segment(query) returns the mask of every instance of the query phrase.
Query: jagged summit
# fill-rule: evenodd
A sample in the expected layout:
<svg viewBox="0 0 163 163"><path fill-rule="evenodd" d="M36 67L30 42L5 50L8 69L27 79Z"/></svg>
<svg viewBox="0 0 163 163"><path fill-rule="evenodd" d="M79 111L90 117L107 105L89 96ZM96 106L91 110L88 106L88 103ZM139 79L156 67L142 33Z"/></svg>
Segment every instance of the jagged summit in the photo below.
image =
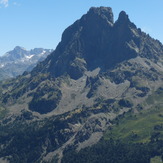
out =
<svg viewBox="0 0 163 163"><path fill-rule="evenodd" d="M130 21L128 16L125 11L121 11L119 15L118 21L125 22L126 22Z"/></svg>
<svg viewBox="0 0 163 163"><path fill-rule="evenodd" d="M6 53L4 56L12 58L12 60L16 59L20 59L26 55L28 55L28 51L24 48L19 46L16 46L14 49Z"/></svg>
<svg viewBox="0 0 163 163"><path fill-rule="evenodd" d="M124 11L120 12L118 20L114 24L112 9L109 7L91 7L90 10L72 25L67 28L63 33L61 41L54 52L46 61L41 64L42 72L49 72L56 77L60 76L64 74L68 74L71 78L76 79L80 78L86 71L92 70L99 67L101 71L105 71L110 68L121 62L135 57L141 55L146 55L148 51L152 56L152 50L149 46L154 41L149 37L148 37L137 28L135 24L130 21L128 15ZM156 55L160 54L156 51L161 47L159 43L157 42L154 43ZM35 69L38 73L40 65Z"/></svg>
<svg viewBox="0 0 163 163"><path fill-rule="evenodd" d="M14 49L14 50L18 50L22 49L23 50L27 50L25 48L20 46L16 46Z"/></svg>
<svg viewBox="0 0 163 163"><path fill-rule="evenodd" d="M113 24L114 23L114 19L113 15L112 8L108 7L91 7L87 14L85 15L93 16L91 15L96 15L102 18L107 20L109 22Z"/></svg>
<svg viewBox="0 0 163 163"><path fill-rule="evenodd" d="M114 23L114 26L118 26L118 28L120 28L124 30L128 30L128 31L132 29L134 30L135 28L139 33L140 34L142 33L140 32L139 32L135 24L131 22L128 15L125 11L121 11L119 14L117 21Z"/></svg>

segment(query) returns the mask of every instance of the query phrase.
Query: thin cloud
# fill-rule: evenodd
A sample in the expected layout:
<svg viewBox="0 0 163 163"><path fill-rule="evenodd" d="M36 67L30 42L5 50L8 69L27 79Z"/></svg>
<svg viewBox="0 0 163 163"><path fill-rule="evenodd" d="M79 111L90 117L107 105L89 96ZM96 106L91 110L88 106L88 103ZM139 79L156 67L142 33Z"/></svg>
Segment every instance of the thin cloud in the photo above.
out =
<svg viewBox="0 0 163 163"><path fill-rule="evenodd" d="M8 7L8 0L0 0L0 4L6 6L4 7Z"/></svg>

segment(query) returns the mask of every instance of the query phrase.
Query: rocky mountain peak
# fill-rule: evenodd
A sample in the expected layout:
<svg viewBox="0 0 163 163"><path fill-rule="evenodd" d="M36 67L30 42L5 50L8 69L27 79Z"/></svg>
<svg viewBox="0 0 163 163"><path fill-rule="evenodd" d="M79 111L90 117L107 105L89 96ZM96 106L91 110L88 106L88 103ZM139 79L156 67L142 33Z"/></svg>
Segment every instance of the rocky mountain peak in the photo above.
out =
<svg viewBox="0 0 163 163"><path fill-rule="evenodd" d="M42 64L35 68L34 73L40 71L40 66L42 72L50 72L54 77L58 77L64 74L68 74L71 78L76 79L80 78L87 71L93 70L100 67L100 71L106 71L111 68L113 68L117 64L126 60L140 56L146 56L161 48L161 45L154 41L153 41L151 37L147 37L146 34L142 33L140 29L137 28L135 24L130 21L128 15L123 11L120 12L118 20L114 24L113 17L113 13L111 8L107 7L92 7L89 11L73 24L66 29L63 33L61 41L54 52ZM156 49L152 51L150 47L151 41L155 48ZM155 56L160 54L154 54Z"/></svg>
<svg viewBox="0 0 163 163"><path fill-rule="evenodd" d="M120 28L124 30L130 30L132 27L132 29L136 29L137 31L137 28L135 24L130 21L129 17L125 11L121 11L119 14L119 16L117 20L114 25L114 26L118 26L118 28Z"/></svg>
<svg viewBox="0 0 163 163"><path fill-rule="evenodd" d="M0 57L0 81L4 79L5 79L9 78L14 77L21 74L25 71L30 71L35 67L37 63L44 60L52 51L51 49L35 48L30 50L26 50L25 48L18 46L17 45L14 49L8 52L3 56Z"/></svg>
<svg viewBox="0 0 163 163"><path fill-rule="evenodd" d="M90 8L90 9L87 14L87 16L94 16L92 15L96 16L95 15L99 17L104 19L113 24L114 23L114 19L113 15L112 8L108 7L94 7Z"/></svg>
<svg viewBox="0 0 163 163"><path fill-rule="evenodd" d="M13 50L6 53L5 56L10 58L11 60L20 59L26 55L28 55L29 52L24 48L19 46L16 46Z"/></svg>
<svg viewBox="0 0 163 163"><path fill-rule="evenodd" d="M23 47L17 46L16 46L13 50L13 52L18 54L23 53L28 51Z"/></svg>
<svg viewBox="0 0 163 163"><path fill-rule="evenodd" d="M25 48L20 46L17 46L13 49L16 50L27 50Z"/></svg>
<svg viewBox="0 0 163 163"><path fill-rule="evenodd" d="M128 16L125 11L121 11L119 15L118 21L125 22L129 22L130 21Z"/></svg>

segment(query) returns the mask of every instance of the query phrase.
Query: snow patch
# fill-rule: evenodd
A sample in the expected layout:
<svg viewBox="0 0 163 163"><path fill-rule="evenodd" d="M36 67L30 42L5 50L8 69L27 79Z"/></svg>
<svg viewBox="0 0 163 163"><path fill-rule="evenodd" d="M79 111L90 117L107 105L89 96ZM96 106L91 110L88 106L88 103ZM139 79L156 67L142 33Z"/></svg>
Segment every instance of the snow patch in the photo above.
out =
<svg viewBox="0 0 163 163"><path fill-rule="evenodd" d="M30 59L35 55L31 55L29 56L25 56L25 58Z"/></svg>
<svg viewBox="0 0 163 163"><path fill-rule="evenodd" d="M2 64L1 63L0 68L2 68L6 65Z"/></svg>

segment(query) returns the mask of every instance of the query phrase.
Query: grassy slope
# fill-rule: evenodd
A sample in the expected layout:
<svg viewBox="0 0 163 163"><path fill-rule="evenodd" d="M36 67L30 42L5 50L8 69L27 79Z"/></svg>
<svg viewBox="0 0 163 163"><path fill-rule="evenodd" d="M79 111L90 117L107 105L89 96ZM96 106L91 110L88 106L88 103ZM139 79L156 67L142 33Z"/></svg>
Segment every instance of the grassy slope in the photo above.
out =
<svg viewBox="0 0 163 163"><path fill-rule="evenodd" d="M158 90L158 91L147 98L146 102L143 104L150 107L149 109L141 111L137 114L134 114L128 113L122 118L120 118L117 124L119 124L112 127L112 130L107 131L104 137L105 137L105 139L113 138L114 139L120 139L133 142L143 142L141 143L149 142L152 136L153 137L160 139L163 139L163 104L162 106L163 98L163 90Z"/></svg>
<svg viewBox="0 0 163 163"><path fill-rule="evenodd" d="M115 140L120 139L126 142L137 143L147 143L151 141L149 140L163 140L163 92L162 90L158 90L158 91L149 96L144 104L145 106L149 106L150 107L148 110L144 110L136 114L127 113L123 118L120 118L117 124L113 126L111 130L107 131L105 135L104 134L104 139L107 140L111 138ZM152 158L150 162L151 163L162 163L161 157L157 156L153 158Z"/></svg>
<svg viewBox="0 0 163 163"><path fill-rule="evenodd" d="M157 132L159 132L159 138L163 139L163 128L161 129L155 129L156 127L154 126L161 126L163 127L163 107L159 107L161 108L155 108L151 110L143 111L140 114L134 115L133 116L129 114L125 115L125 118L121 119L118 125L117 125L107 132L105 136L106 139L111 138L109 137L116 139L122 139L130 141L139 142L149 142L152 135L153 134Z"/></svg>
<svg viewBox="0 0 163 163"><path fill-rule="evenodd" d="M150 163L163 163L161 159L162 158L157 156L153 158L152 158Z"/></svg>

